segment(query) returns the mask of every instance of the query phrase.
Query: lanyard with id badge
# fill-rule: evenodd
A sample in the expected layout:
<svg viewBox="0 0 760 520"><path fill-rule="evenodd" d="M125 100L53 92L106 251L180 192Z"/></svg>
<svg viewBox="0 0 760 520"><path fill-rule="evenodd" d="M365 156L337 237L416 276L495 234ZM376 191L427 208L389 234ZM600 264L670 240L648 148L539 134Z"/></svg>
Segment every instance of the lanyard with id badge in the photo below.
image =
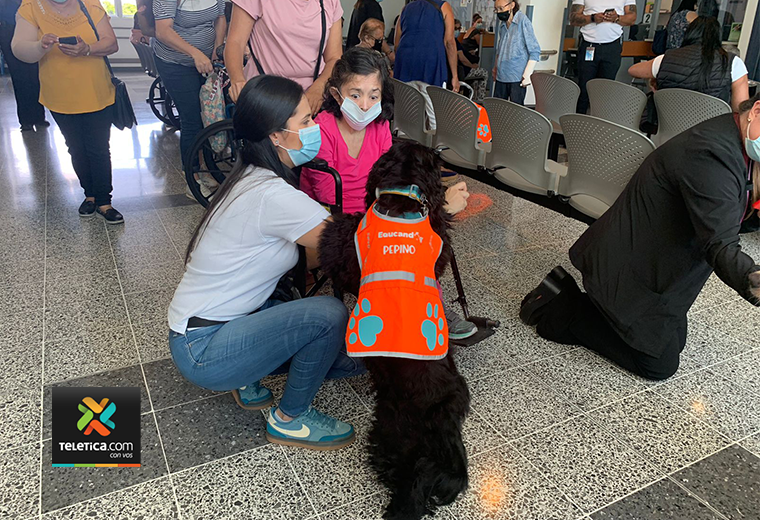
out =
<svg viewBox="0 0 760 520"><path fill-rule="evenodd" d="M593 46L587 46L585 52L585 61L589 62L594 61L595 47Z"/></svg>

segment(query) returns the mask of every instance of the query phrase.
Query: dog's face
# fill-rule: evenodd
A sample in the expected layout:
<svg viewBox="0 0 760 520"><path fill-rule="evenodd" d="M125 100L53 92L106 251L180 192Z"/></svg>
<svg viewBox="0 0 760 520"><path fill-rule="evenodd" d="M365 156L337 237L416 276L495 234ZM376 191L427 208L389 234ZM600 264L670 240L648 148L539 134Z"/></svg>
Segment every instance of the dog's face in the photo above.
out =
<svg viewBox="0 0 760 520"><path fill-rule="evenodd" d="M388 188L409 186L413 184L418 186L427 199L427 205L432 219L442 213L445 202L445 191L441 183L439 158L431 149L411 141L404 141L393 145L374 165L370 172L366 187L366 204L368 208L375 200L376 188ZM406 207L393 207L404 211L410 211L409 204L417 204L410 200L398 200L404 197L393 197L395 201L394 206L401 205Z"/></svg>

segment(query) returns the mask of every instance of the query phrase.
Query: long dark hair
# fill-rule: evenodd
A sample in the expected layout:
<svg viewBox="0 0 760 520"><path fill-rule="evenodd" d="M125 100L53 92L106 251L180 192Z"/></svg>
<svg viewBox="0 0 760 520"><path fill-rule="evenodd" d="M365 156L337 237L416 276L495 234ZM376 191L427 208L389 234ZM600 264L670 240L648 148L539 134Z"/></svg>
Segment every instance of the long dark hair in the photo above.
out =
<svg viewBox="0 0 760 520"><path fill-rule="evenodd" d="M701 53L702 57L699 75L699 79L700 89L704 90L708 89L714 61L717 53L721 61L722 73L724 76L728 70L729 60L728 53L722 48L721 35L721 28L716 18L712 17L698 16L687 28L682 45L684 47L691 45L701 45Z"/></svg>
<svg viewBox="0 0 760 520"><path fill-rule="evenodd" d="M682 11L696 11L697 4L697 0L682 0L679 5L677 9L673 11L674 13Z"/></svg>
<svg viewBox="0 0 760 520"><path fill-rule="evenodd" d="M360 47L352 47L346 51L336 63L324 90L322 109L337 118L342 118L340 106L332 94L332 87L340 92L343 85L353 76L358 75L363 76L378 73L382 89L381 102L382 110L376 121L387 121L393 118L394 104L394 97L393 86L387 66L381 54L374 50Z"/></svg>
<svg viewBox="0 0 760 520"><path fill-rule="evenodd" d="M304 94L303 88L292 80L278 76L262 75L249 80L239 95L233 119L235 137L241 144L238 157L232 170L213 198L195 231L188 245L185 257L185 264L189 262L192 253L212 218L228 199L229 194L237 183L249 174L249 166L270 170L293 186L297 186L298 180L294 172L282 163L275 147L268 136L274 132L285 129L287 122L294 114Z"/></svg>

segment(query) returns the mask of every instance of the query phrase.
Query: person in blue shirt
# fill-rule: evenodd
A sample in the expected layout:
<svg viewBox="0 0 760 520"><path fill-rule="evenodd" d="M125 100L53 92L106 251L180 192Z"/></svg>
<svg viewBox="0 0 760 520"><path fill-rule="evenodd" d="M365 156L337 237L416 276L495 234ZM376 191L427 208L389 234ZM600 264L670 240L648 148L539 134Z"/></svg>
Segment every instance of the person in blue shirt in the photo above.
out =
<svg viewBox="0 0 760 520"><path fill-rule="evenodd" d="M26 63L19 60L12 53L11 44L16 24L16 13L22 0L1 0L0 5L0 48L11 75L17 107L17 114L20 126L22 132L34 131L35 127L44 128L50 126L45 117L45 109L39 102L40 88L38 70L38 65Z"/></svg>
<svg viewBox="0 0 760 520"><path fill-rule="evenodd" d="M495 84L494 96L523 105L532 72L540 57L541 50L535 35L531 21L525 14L519 11L519 2L512 0L495 0L494 5L498 20L496 57L494 62L493 77Z"/></svg>

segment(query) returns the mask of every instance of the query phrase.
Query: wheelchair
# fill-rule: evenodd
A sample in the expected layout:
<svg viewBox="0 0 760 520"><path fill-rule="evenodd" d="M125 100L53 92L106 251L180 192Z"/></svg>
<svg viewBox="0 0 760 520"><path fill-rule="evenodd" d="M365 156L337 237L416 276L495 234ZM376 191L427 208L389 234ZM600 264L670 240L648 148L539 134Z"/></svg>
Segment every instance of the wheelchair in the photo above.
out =
<svg viewBox="0 0 760 520"><path fill-rule="evenodd" d="M179 115L173 100L164 86L158 73L155 64L153 52L148 44L131 42L137 53L142 67L145 73L149 76L155 79L150 87L148 97L146 101L157 119L169 128L180 130L180 122Z"/></svg>

